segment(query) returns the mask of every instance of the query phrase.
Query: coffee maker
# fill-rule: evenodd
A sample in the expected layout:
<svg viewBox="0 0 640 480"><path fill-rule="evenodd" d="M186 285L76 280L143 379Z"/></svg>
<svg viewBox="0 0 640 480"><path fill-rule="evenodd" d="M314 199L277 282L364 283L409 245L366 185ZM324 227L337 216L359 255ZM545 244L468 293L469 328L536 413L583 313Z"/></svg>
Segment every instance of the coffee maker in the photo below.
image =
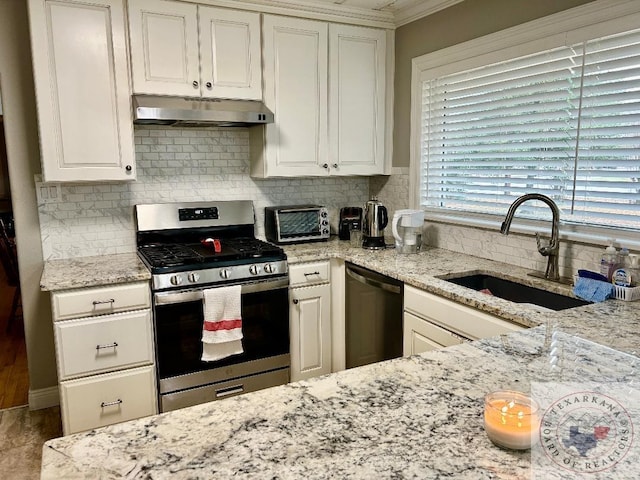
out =
<svg viewBox="0 0 640 480"><path fill-rule="evenodd" d="M386 248L384 237L384 228L387 226L388 220L387 210L378 199L375 197L366 202L364 211L363 230L363 248L370 249L382 249Z"/></svg>
<svg viewBox="0 0 640 480"><path fill-rule="evenodd" d="M398 253L418 253L422 243L422 229L424 221L424 213L420 210L415 210L405 209L395 211L392 222L392 232L395 239L395 245Z"/></svg>
<svg viewBox="0 0 640 480"><path fill-rule="evenodd" d="M350 230L362 230L362 208L358 207L344 207L340 209L339 220L339 240L350 240Z"/></svg>

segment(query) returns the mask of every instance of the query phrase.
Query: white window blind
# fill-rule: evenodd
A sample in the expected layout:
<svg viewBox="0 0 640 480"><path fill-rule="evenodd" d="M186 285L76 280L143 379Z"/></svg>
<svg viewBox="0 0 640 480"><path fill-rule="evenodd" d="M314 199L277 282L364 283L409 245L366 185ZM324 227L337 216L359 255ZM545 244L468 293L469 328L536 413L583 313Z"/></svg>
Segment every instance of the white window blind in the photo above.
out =
<svg viewBox="0 0 640 480"><path fill-rule="evenodd" d="M424 80L422 84L421 174L420 197L422 206L461 212L505 214L508 206L523 193L538 192L553 198L561 209L563 222L640 229L640 30L580 43L449 75ZM520 207L518 215L533 218L548 218L550 211L543 203L527 202Z"/></svg>

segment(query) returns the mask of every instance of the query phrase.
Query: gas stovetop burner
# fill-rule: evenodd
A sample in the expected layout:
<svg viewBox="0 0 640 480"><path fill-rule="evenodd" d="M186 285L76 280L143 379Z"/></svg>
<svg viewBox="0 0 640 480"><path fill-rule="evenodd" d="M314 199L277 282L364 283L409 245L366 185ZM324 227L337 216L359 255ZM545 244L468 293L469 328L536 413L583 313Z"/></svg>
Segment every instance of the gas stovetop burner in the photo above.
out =
<svg viewBox="0 0 640 480"><path fill-rule="evenodd" d="M254 237L254 214L252 201L222 201L217 202L182 203L139 205L135 207L137 243L139 256L152 273L152 284L154 291L179 288L231 283L245 283L265 280L272 277L286 277L288 273L286 255L282 248Z"/></svg>

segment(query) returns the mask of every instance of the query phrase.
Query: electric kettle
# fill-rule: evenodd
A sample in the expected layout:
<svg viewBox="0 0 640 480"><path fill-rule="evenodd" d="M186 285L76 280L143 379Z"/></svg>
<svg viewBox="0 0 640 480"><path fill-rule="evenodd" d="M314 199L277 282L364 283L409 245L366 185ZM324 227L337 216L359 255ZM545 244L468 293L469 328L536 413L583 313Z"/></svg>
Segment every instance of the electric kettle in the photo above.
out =
<svg viewBox="0 0 640 480"><path fill-rule="evenodd" d="M398 253L418 253L420 249L422 241L422 229L424 221L424 213L420 210L414 210L407 209L395 211L392 222L392 232L395 239L395 245Z"/></svg>
<svg viewBox="0 0 640 480"><path fill-rule="evenodd" d="M363 228L363 248L372 249L383 249L386 247L384 237L384 228L387 226L388 220L387 210L378 199L375 197L366 202L364 211Z"/></svg>

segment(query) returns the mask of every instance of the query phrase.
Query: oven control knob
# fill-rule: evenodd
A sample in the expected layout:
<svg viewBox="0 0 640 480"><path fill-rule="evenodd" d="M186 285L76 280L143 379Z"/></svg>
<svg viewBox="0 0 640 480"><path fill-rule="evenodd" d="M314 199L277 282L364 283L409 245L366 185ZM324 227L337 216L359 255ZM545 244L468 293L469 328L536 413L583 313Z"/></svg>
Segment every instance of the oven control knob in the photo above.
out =
<svg viewBox="0 0 640 480"><path fill-rule="evenodd" d="M176 286L182 284L183 279L182 278L182 277L178 275L174 275L170 277L170 282L171 284Z"/></svg>
<svg viewBox="0 0 640 480"><path fill-rule="evenodd" d="M274 273L274 269L273 265L269 264L265 264L264 267L263 266L265 272L270 274L273 273Z"/></svg>
<svg viewBox="0 0 640 480"><path fill-rule="evenodd" d="M188 277L189 282L194 283L198 282L200 278L200 276L198 273L192 272L193 273L189 273L187 279Z"/></svg>
<svg viewBox="0 0 640 480"><path fill-rule="evenodd" d="M228 279L230 276L230 271L227 269L222 269L220 272L220 277L224 279Z"/></svg>
<svg viewBox="0 0 640 480"><path fill-rule="evenodd" d="M249 271L251 273L249 274L256 275L259 273L259 267L256 265L252 265L249 267Z"/></svg>

